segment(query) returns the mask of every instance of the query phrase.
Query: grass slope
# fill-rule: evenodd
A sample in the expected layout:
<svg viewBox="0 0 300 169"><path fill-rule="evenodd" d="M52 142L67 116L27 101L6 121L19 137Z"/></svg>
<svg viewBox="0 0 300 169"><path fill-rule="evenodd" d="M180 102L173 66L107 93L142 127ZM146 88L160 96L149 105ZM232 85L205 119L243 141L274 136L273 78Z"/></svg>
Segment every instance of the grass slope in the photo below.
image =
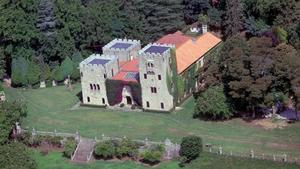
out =
<svg viewBox="0 0 300 169"><path fill-rule="evenodd" d="M270 154L274 153L279 154L288 153L288 158L295 157L300 157L300 137L299 133L300 127L300 123L292 124L288 127L284 129L267 130L260 128L251 126L239 119L235 119L224 122L209 122L192 119L193 109L194 104L193 99L189 99L183 106L183 110L174 112L170 114L139 112L119 112L98 108L92 108L82 107L76 110L70 110L78 101L76 95L80 90L80 86L75 84L75 90L71 92L67 90L62 86L53 88L41 89L5 89L8 100L11 100L19 98L27 101L29 111L28 116L22 124L23 128L35 129L46 131L53 131L56 129L61 132L74 132L78 129L82 136L93 138L96 137L100 138L103 132L105 135L121 137L125 135L128 137L142 139L148 138L151 140L162 141L168 138L179 142L183 136L191 134L199 135L203 138L205 143L211 143L215 145L222 145L225 152L233 151L234 152L245 152L249 153L252 148L256 154Z"/></svg>

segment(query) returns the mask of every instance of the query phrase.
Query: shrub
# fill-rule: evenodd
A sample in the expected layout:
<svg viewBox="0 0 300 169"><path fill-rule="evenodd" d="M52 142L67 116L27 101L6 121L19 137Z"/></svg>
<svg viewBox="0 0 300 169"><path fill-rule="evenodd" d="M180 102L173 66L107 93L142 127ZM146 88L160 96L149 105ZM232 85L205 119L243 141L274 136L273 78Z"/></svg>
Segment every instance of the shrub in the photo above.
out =
<svg viewBox="0 0 300 169"><path fill-rule="evenodd" d="M101 142L97 144L96 144L94 153L97 158L102 158L107 159L112 158L115 154L115 145L110 141L104 141L106 142Z"/></svg>
<svg viewBox="0 0 300 169"><path fill-rule="evenodd" d="M29 132L23 132L21 133L16 136L16 140L23 143L24 144L28 146L31 146L32 142L32 140L31 133Z"/></svg>
<svg viewBox="0 0 300 169"><path fill-rule="evenodd" d="M129 139L123 139L122 141L117 144L116 151L116 156L119 158L125 157L125 156L134 158L137 157L138 153L138 149L139 145L135 142Z"/></svg>
<svg viewBox="0 0 300 169"><path fill-rule="evenodd" d="M62 137L58 136L53 136L48 138L48 143L52 145L52 146L61 147L62 146L61 141L64 139Z"/></svg>
<svg viewBox="0 0 300 169"><path fill-rule="evenodd" d="M142 161L145 163L152 165L156 164L160 162L162 156L162 152L161 152L157 150L146 150L146 151L142 153L141 158L142 156Z"/></svg>
<svg viewBox="0 0 300 169"><path fill-rule="evenodd" d="M181 148L179 152L180 156L182 157L186 157L186 162L189 162L195 159L199 156L202 151L202 139L200 137L196 136L188 136L183 138L181 144Z"/></svg>
<svg viewBox="0 0 300 169"><path fill-rule="evenodd" d="M71 158L72 155L75 150L77 145L75 140L73 139L67 139L67 140L64 144L64 148L63 155L68 158Z"/></svg>

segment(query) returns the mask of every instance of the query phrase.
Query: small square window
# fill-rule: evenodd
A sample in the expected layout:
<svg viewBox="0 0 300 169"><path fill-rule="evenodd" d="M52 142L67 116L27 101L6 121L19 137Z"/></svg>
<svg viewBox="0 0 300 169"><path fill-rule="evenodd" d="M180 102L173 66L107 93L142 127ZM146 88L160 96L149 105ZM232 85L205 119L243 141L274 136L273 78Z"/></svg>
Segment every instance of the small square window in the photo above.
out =
<svg viewBox="0 0 300 169"><path fill-rule="evenodd" d="M107 77L106 73L105 75L104 73L104 79L108 78Z"/></svg>
<svg viewBox="0 0 300 169"><path fill-rule="evenodd" d="M144 79L147 79L147 74L144 74Z"/></svg>
<svg viewBox="0 0 300 169"><path fill-rule="evenodd" d="M161 80L161 75L158 75L158 80Z"/></svg>

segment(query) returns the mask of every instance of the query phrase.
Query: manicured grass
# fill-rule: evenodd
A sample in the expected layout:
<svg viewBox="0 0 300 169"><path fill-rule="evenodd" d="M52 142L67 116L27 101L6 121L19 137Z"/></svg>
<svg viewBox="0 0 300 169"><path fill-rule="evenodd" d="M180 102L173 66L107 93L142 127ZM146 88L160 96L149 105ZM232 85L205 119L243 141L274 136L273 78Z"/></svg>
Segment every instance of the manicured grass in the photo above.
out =
<svg viewBox="0 0 300 169"><path fill-rule="evenodd" d="M209 153L203 153L200 158L199 158L187 165L181 169L298 169L299 165L279 163L275 163L271 161L259 160L254 160L246 158L229 157L217 155ZM98 161L87 164L76 164L72 163L68 160L62 157L62 153L56 152L51 152L47 155L43 156L38 151L34 150L32 156L37 162L39 169L101 169L147 169L152 168L131 161L121 162ZM170 161L166 162L163 162L154 168L158 169L180 169L178 162L174 161Z"/></svg>
<svg viewBox="0 0 300 169"><path fill-rule="evenodd" d="M267 130L257 127L252 126L239 119L235 119L224 122L208 122L195 119L192 119L193 109L194 104L192 99L187 100L183 106L183 110L174 112L170 114L142 112L118 112L101 108L95 108L81 107L76 110L70 110L78 101L76 95L80 90L80 85L75 85L75 90L71 92L67 90L63 86L54 88L40 89L5 89L7 96L9 100L20 98L27 100L29 113L28 116L22 124L22 127L30 129L34 128L38 130L49 131L57 130L63 132L76 132L77 129L83 136L92 138L96 137L100 138L102 134L119 137L126 135L128 137L142 139L148 138L155 141L164 141L167 137L179 143L182 137L191 134L199 135L204 139L204 143L211 143L216 146L220 145L223 146L225 152L242 152L249 153L251 149L257 154L273 154L271 153L281 154L286 153L289 158L300 157L300 123L291 124L287 128L281 129Z"/></svg>
<svg viewBox="0 0 300 169"><path fill-rule="evenodd" d="M141 164L136 163L132 161L118 162L100 161L93 162L89 164L78 164L72 163L67 159L63 157L62 158L62 153L56 152L50 152L48 155L42 156L40 152L36 151L33 151L32 157L34 158L37 163L38 167L38 169L147 169L152 168ZM178 164L177 162L173 161L169 162L165 162L161 163L158 167L154 167L157 169L174 169L178 168L179 169Z"/></svg>
<svg viewBox="0 0 300 169"><path fill-rule="evenodd" d="M187 169L299 169L300 166L295 164L277 163L271 161L252 159L246 158L242 158L226 156L222 156L214 154L208 153L203 153L201 157L192 162L191 164L186 166Z"/></svg>

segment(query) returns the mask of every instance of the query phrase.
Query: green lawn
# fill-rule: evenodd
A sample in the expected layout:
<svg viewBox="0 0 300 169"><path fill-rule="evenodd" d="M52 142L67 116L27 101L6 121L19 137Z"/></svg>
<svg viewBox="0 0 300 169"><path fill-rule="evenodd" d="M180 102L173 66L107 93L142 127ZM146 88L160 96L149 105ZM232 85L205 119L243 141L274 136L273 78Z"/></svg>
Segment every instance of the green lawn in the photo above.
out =
<svg viewBox="0 0 300 169"><path fill-rule="evenodd" d="M22 125L25 128L47 131L53 131L56 129L62 132L75 132L77 129L83 136L95 138L95 136L99 138L103 132L105 135L121 137L125 135L128 137L142 139L148 138L155 141L162 141L169 138L177 142L184 136L191 134L202 136L205 143L211 143L215 145L223 145L224 151L243 152L250 152L251 148L256 153L270 154L274 153L279 154L288 153L288 158L293 157L300 157L300 123L292 124L288 127L284 129L267 130L249 125L239 119L236 119L224 122L209 122L192 119L193 109L193 99L189 99L183 106L183 110L174 112L169 114L142 112L116 112L100 108L92 108L82 107L77 110L71 110L69 109L79 101L76 95L80 90L80 86L75 84L75 90L71 92L62 87L42 89L5 89L7 96L9 100L19 98L27 100L29 113Z"/></svg>
<svg viewBox="0 0 300 169"><path fill-rule="evenodd" d="M228 157L207 153L203 153L200 158L194 161L190 164L183 168L182 169L299 169L298 165L278 163L275 163L271 161L259 160L253 160L245 158ZM37 151L33 151L33 157L37 163L39 169L148 169L152 168L131 161L121 162L95 161L89 164L76 164L72 163L68 160L62 157L62 153L56 152L51 152L47 155L43 156ZM181 169L178 165L178 162L174 161L168 162L163 162L157 166L155 166L155 169Z"/></svg>

